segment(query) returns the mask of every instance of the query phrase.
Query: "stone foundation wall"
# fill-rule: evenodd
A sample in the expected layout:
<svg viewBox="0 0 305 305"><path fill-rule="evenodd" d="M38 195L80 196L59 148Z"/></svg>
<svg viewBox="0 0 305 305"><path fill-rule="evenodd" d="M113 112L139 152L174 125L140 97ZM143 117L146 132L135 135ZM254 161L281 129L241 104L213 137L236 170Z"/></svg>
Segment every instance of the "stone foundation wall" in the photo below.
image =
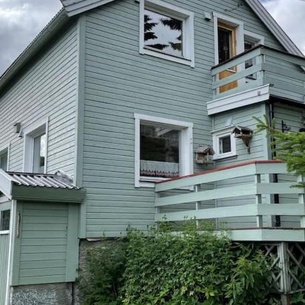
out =
<svg viewBox="0 0 305 305"><path fill-rule="evenodd" d="M15 287L11 288L11 300L10 305L75 305L74 296L74 283L61 283L59 284L51 284L31 285L27 285Z"/></svg>

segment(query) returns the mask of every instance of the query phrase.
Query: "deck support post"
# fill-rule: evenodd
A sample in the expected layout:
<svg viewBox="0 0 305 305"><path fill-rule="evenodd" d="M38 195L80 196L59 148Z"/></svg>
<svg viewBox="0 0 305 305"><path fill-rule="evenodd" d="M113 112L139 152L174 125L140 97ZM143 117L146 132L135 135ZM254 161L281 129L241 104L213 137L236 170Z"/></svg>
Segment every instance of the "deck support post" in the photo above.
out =
<svg viewBox="0 0 305 305"><path fill-rule="evenodd" d="M305 195L304 191L298 195L298 200L299 204L305 205ZM305 228L305 215L302 215L300 218L300 226L301 228ZM299 175L301 176L298 176L297 181L298 183L302 183L304 182L304 178L303 175Z"/></svg>
<svg viewBox="0 0 305 305"><path fill-rule="evenodd" d="M288 294L291 290L291 285L290 281L289 268L288 254L287 252L288 244L285 242L281 242L278 247L278 255L280 260L281 276L281 284L280 282L281 290L282 291L284 296ZM283 303L283 305L285 305L288 303Z"/></svg>
<svg viewBox="0 0 305 305"><path fill-rule="evenodd" d="M264 227L263 226L263 217L260 215L259 214L256 218L257 227L260 228ZM256 194L256 204L262 204L262 195L260 194ZM257 184L261 183L261 176L260 174L256 174L255 177L255 184Z"/></svg>

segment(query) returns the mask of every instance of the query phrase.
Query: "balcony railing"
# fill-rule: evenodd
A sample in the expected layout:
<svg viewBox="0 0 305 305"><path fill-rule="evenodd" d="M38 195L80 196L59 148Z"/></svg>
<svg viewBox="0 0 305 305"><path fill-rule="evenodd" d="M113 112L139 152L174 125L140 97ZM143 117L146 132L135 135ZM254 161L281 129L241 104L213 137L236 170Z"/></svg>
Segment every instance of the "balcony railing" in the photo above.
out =
<svg viewBox="0 0 305 305"><path fill-rule="evenodd" d="M292 187L301 181L301 177L297 177L287 173L286 164L276 161L253 161L247 163L231 166L157 183L155 188L156 196L155 206L156 210L155 221L159 222L165 219L170 222L180 222L186 219L209 220L226 223L227 220L229 229L253 229L274 228L274 216L293 217L293 231L305 228L305 211L304 188ZM298 239L304 240L304 232L302 232ZM278 175L279 179L274 179L274 175Z"/></svg>
<svg viewBox="0 0 305 305"><path fill-rule="evenodd" d="M250 50L236 56L231 59L212 68L211 73L213 78L213 82L212 86L214 94L214 99L245 91L265 85L270 84L270 94L284 98L286 98L300 102L304 102L305 90L305 75L302 67L305 67L305 58L287 53L264 46L258 46Z"/></svg>

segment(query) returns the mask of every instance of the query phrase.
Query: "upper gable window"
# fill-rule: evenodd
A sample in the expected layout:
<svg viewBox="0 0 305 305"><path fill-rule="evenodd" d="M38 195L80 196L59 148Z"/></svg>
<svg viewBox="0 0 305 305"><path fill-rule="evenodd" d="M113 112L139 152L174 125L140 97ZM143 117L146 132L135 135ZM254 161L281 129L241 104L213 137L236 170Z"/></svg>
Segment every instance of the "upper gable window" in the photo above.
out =
<svg viewBox="0 0 305 305"><path fill-rule="evenodd" d="M158 0L141 0L140 29L140 53L150 55L188 65L194 66L194 60L193 17L193 13Z"/></svg>

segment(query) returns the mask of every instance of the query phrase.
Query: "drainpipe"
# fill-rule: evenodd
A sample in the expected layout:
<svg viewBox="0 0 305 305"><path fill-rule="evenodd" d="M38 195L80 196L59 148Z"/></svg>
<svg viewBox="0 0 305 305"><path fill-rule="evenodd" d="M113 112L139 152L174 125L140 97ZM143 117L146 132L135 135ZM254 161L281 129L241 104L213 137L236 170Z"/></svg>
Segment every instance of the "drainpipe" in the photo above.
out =
<svg viewBox="0 0 305 305"><path fill-rule="evenodd" d="M274 118L274 103L275 102L271 101L269 103L269 123L271 127L272 121ZM281 219L279 215L276 215L275 218L275 227L280 227L281 225ZM271 158L272 160L276 159L276 150L275 152L276 147L274 143L271 148L272 149ZM280 202L279 198L279 194L274 194L274 204L279 204ZM272 178L273 183L278 183L278 174L274 174L273 173ZM270 139L271 142L275 139L271 138Z"/></svg>

